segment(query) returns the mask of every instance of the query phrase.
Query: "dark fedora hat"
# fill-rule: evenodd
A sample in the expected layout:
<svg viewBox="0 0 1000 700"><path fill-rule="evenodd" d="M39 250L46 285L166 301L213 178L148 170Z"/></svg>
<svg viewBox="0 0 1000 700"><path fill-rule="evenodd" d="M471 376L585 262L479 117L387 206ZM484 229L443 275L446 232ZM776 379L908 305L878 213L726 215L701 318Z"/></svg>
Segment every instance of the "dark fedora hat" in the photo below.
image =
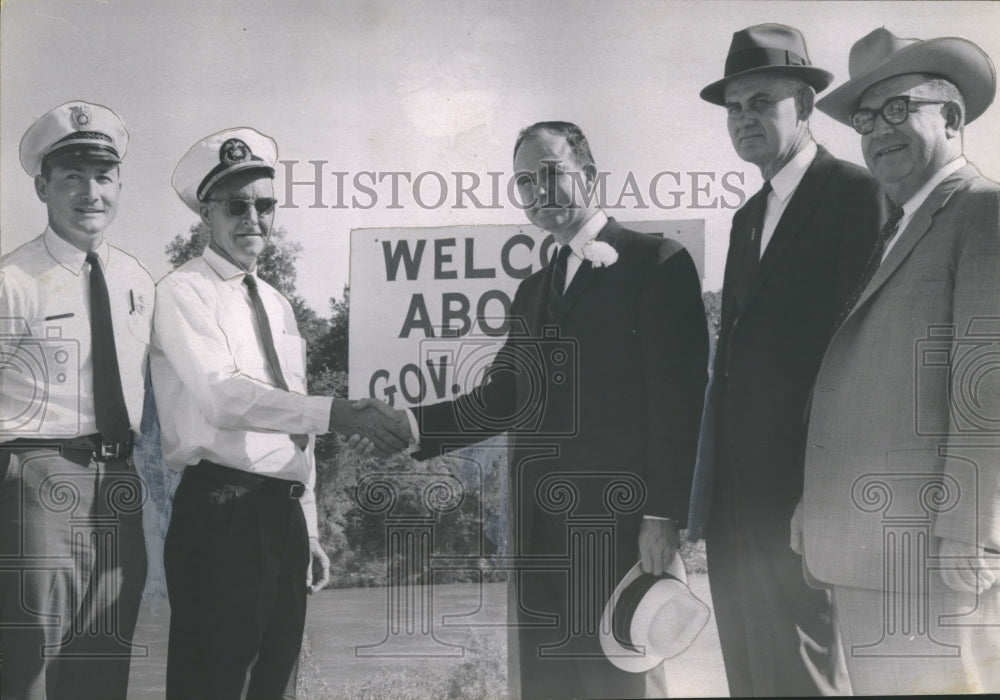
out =
<svg viewBox="0 0 1000 700"><path fill-rule="evenodd" d="M720 106L725 104L724 93L726 84L735 78L764 71L781 73L802 79L818 92L826 88L833 80L833 75L828 71L812 66L806 48L804 39L797 29L779 24L769 23L752 26L734 33L725 64L724 78L708 85L699 94L703 100Z"/></svg>

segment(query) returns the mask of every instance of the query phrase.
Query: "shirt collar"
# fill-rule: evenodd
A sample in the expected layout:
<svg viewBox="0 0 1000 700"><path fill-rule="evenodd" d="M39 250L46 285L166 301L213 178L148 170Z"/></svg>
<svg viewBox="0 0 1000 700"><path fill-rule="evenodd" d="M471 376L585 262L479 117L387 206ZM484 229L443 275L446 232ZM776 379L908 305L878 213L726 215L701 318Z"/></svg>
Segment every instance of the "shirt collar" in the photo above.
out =
<svg viewBox="0 0 1000 700"><path fill-rule="evenodd" d="M810 140L781 170L772 177L771 183L774 194L783 202L793 194L818 152L818 148L814 141Z"/></svg>
<svg viewBox="0 0 1000 700"><path fill-rule="evenodd" d="M588 219L569 242L569 245L574 254L582 259L583 257L583 246L596 237L608 222L608 217L602 209L597 209L593 215Z"/></svg>
<svg viewBox="0 0 1000 700"><path fill-rule="evenodd" d="M968 163L964 156L960 156L946 164L933 175L907 202L903 204L904 216L908 217L913 215L916 211L924 202L933 190L948 176Z"/></svg>
<svg viewBox="0 0 1000 700"><path fill-rule="evenodd" d="M243 277L247 274L253 274L255 269L248 272L222 256L206 245L202 257L209 266L221 279L232 282L233 281L242 282Z"/></svg>
<svg viewBox="0 0 1000 700"><path fill-rule="evenodd" d="M59 236L51 227L47 226L43 235L43 241L48 252L59 264L75 275L80 274L86 261L86 253ZM103 239L96 251L101 260L103 266L107 269L109 262L109 244Z"/></svg>

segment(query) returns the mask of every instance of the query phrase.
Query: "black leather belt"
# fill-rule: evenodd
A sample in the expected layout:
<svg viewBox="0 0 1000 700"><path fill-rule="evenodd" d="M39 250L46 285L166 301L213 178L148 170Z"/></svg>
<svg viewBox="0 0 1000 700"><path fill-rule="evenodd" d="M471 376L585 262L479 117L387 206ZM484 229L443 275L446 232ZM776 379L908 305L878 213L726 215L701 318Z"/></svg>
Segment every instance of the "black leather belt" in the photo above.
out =
<svg viewBox="0 0 1000 700"><path fill-rule="evenodd" d="M0 444L0 449L56 449L63 455L76 461L82 454L96 462L105 462L130 459L134 446L134 434L130 431L127 438L121 442L112 443L105 441L99 433L67 439L46 439L20 438Z"/></svg>
<svg viewBox="0 0 1000 700"><path fill-rule="evenodd" d="M305 485L301 482L273 477L224 466L207 460L203 460L197 464L186 467L185 474L199 480L207 480L217 483L229 484L259 490L270 492L292 499L299 499L305 494Z"/></svg>

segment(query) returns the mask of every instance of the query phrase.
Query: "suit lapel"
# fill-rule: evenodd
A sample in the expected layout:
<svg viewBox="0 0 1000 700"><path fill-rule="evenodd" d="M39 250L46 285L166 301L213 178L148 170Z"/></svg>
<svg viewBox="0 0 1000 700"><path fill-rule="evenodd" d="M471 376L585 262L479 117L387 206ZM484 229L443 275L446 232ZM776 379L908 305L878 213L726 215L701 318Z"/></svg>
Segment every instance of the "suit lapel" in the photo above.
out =
<svg viewBox="0 0 1000 700"><path fill-rule="evenodd" d="M573 307L596 274L596 270L589 260L585 259L577 270L559 305L554 322L561 323L564 318ZM617 249L622 228L613 218L609 218L608 222L594 239L610 244Z"/></svg>
<svg viewBox="0 0 1000 700"><path fill-rule="evenodd" d="M782 253L794 239L807 229L806 223L821 201L823 193L830 179L834 158L820 146L816 155L793 193L789 202L783 213L754 273L751 278L743 308L752 300L774 268Z"/></svg>
<svg viewBox="0 0 1000 700"><path fill-rule="evenodd" d="M969 180L980 175L974 166L967 165L948 176L935 188L915 213L913 217L877 270L852 311L851 315L871 298L878 290L893 274L931 227L934 215L946 205L951 196Z"/></svg>

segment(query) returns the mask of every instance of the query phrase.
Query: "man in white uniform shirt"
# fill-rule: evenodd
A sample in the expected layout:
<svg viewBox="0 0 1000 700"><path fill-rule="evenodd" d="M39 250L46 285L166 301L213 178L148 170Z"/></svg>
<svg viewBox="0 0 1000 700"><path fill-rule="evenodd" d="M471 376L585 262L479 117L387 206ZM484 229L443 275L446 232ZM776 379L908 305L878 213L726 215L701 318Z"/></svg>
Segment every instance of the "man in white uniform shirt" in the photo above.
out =
<svg viewBox="0 0 1000 700"><path fill-rule="evenodd" d="M106 241L104 234L116 216L121 185L119 168L129 137L119 117L105 107L76 100L43 114L26 132L20 146L21 161L49 215L45 232L0 261L0 545L0 646L2 661L0 696L7 698L125 698L127 691L132 639L147 570L141 520L141 486L130 458L142 411L145 362L154 298L153 280L137 260Z"/></svg>
<svg viewBox="0 0 1000 700"><path fill-rule="evenodd" d="M176 492L164 552L171 616L166 696L179 699L268 698L294 697L295 669L303 633L307 587L311 593L326 584L329 562L319 543L314 490L315 471L312 435L331 431L368 436L382 454L403 449L408 440L377 411L358 411L348 401L306 395L305 350L288 300L256 275L256 261L267 242L274 218L273 176L277 153L274 141L253 129L241 128L213 134L194 145L177 166L172 182L179 195L212 231L205 253L181 266L159 282L150 362L166 463L184 474Z"/></svg>

